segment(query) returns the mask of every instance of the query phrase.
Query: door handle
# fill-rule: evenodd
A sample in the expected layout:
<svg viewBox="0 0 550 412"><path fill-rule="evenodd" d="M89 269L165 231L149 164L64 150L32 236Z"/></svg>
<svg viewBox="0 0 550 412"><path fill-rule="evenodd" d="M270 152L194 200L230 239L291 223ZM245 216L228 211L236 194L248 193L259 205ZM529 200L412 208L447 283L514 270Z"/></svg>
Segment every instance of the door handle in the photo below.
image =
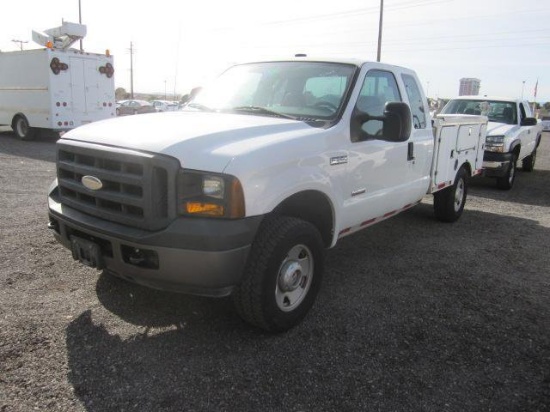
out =
<svg viewBox="0 0 550 412"><path fill-rule="evenodd" d="M407 160L410 161L415 159L414 154L414 142L410 142L408 143Z"/></svg>

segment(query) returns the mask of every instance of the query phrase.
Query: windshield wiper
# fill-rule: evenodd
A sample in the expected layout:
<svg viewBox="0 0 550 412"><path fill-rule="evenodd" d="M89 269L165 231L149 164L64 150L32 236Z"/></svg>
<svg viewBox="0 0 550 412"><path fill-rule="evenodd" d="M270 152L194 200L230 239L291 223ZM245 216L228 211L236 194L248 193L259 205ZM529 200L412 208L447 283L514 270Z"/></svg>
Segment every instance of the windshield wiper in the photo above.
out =
<svg viewBox="0 0 550 412"><path fill-rule="evenodd" d="M231 111L248 112L253 113L273 116L290 119L297 120L297 118L293 116L282 113L275 111L270 110L264 107L258 106L237 106L239 107L234 107L230 109Z"/></svg>

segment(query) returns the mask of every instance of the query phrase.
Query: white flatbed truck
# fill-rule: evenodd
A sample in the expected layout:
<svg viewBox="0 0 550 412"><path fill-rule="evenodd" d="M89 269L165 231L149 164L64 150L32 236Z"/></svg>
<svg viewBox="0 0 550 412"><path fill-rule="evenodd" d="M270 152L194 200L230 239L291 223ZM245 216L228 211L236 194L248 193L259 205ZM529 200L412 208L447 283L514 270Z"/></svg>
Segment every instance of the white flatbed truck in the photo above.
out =
<svg viewBox="0 0 550 412"><path fill-rule="evenodd" d="M113 57L108 54L99 54L84 52L70 48L71 44L85 36L86 26L73 23L64 22L62 26L41 33L33 32L34 40L45 47L40 49L6 52L0 52L0 125L11 126L17 136L24 140L32 140L40 130L45 129L57 132L66 131L82 125L116 116Z"/></svg>

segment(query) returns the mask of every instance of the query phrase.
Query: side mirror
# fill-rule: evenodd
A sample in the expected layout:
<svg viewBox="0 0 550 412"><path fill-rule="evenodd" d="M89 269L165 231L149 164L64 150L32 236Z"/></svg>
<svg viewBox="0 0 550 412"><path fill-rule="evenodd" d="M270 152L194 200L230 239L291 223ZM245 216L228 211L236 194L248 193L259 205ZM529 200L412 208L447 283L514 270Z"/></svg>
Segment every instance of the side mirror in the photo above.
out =
<svg viewBox="0 0 550 412"><path fill-rule="evenodd" d="M397 142L407 141L411 133L412 115L409 107L406 103L400 102L388 102L385 106L384 111L382 116L375 116L357 109L354 110L351 120L351 137L354 142L372 139Z"/></svg>
<svg viewBox="0 0 550 412"><path fill-rule="evenodd" d="M532 117L525 117L521 122L521 126L533 126L537 125L537 119Z"/></svg>
<svg viewBox="0 0 550 412"><path fill-rule="evenodd" d="M386 140L398 142L402 142L409 139L411 132L412 117L410 108L406 103L400 102L388 102L385 107L384 114L385 119L384 120L383 135Z"/></svg>

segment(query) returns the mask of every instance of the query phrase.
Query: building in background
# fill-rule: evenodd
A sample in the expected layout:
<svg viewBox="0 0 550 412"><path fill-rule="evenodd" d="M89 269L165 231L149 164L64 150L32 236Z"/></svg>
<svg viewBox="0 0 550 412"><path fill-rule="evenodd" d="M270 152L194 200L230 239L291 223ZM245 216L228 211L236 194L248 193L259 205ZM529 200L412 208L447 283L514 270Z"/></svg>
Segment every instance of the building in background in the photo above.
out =
<svg viewBox="0 0 550 412"><path fill-rule="evenodd" d="M477 95L479 94L480 84L480 79L474 78L462 78L461 80L460 78L459 96L468 95Z"/></svg>

